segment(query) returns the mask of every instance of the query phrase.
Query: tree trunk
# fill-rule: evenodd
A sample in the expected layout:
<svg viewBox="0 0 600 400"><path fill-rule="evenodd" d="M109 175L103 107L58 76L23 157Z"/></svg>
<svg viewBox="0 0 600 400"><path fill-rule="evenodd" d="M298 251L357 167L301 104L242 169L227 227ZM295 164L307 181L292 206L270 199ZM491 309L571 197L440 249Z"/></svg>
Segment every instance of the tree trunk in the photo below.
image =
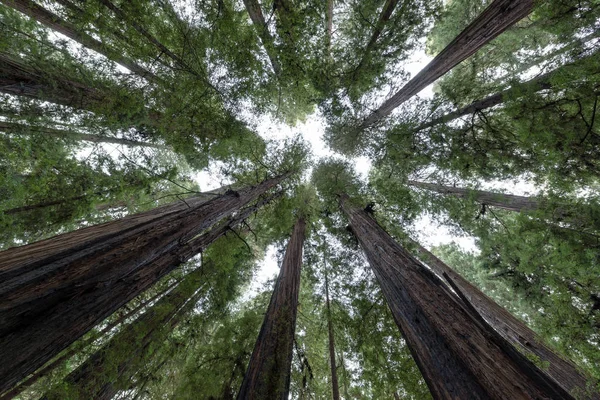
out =
<svg viewBox="0 0 600 400"><path fill-rule="evenodd" d="M385 26L390 19L393 12L399 0L386 0L384 4L377 22L373 30L372 34L368 43L363 52L363 55L358 65L355 70L353 75L356 76L359 71L367 64L370 57L371 52L375 49L377 41L379 38ZM408 1L404 0L405 4Z"/></svg>
<svg viewBox="0 0 600 400"><path fill-rule="evenodd" d="M114 221L82 229L25 246L8 249L0 254L0 358L6 361L0 365L0 392L8 389L45 363L110 314L143 291L175 267L199 252L207 245L227 231L228 226L218 227L218 223L250 203L283 180L285 175L267 180L256 186L227 192L208 201L193 198Z"/></svg>
<svg viewBox="0 0 600 400"><path fill-rule="evenodd" d="M334 336L333 323L331 317L331 312L329 294L329 283L328 278L327 271L325 271L325 282L326 300L327 314L328 326L329 348L330 364L332 380L332 390L333 400L339 400L340 396L338 380L336 364L335 347L335 341Z"/></svg>
<svg viewBox="0 0 600 400"><path fill-rule="evenodd" d="M449 195L464 199L472 199L484 205L517 212L536 210L540 206L538 200L530 197L491 192L457 187L446 186L437 184L414 181L408 181L409 185L446 195Z"/></svg>
<svg viewBox="0 0 600 400"><path fill-rule="evenodd" d="M561 357L544 344L543 339L530 329L520 320L507 311L435 256L415 241L408 239L416 248L417 255L441 278L447 280L452 287L457 287L475 309L500 335L514 346L521 352L539 358L541 362L548 365L545 371L553 381L569 393L589 394L583 398L596 400L600 398L600 394L587 392L589 379L580 372L575 365Z"/></svg>
<svg viewBox="0 0 600 400"><path fill-rule="evenodd" d="M19 58L0 52L0 91L9 94L28 97L47 101L57 104L85 110L94 111L100 108L105 109L107 103L114 103L109 94L109 88L100 89L87 86L82 83L59 76L48 71L42 71L29 65Z"/></svg>
<svg viewBox="0 0 600 400"><path fill-rule="evenodd" d="M515 349L461 301L447 291L437 277L389 236L366 211L351 205L346 195L340 197L341 208L349 219L352 230L364 251L379 283L387 303L434 398L439 399L574 399L571 395L558 386L541 370Z"/></svg>
<svg viewBox="0 0 600 400"><path fill-rule="evenodd" d="M505 101L516 95L530 92L530 93L553 88L552 81L558 76L568 73L569 69L585 66L591 60L597 60L600 56L600 52L587 57L583 58L572 63L564 65L530 80L525 82L519 83L510 88L491 95L483 99L474 102L464 107L441 116L420 125L415 130L416 132L440 124L449 122L461 117L501 104Z"/></svg>
<svg viewBox="0 0 600 400"><path fill-rule="evenodd" d="M42 126L37 126L5 121L0 121L0 130L17 134L39 133L42 134L79 141L87 141L95 143L106 143L137 147L142 147L163 148L163 146L151 143L100 135L94 134L87 134L73 131L53 128Z"/></svg>
<svg viewBox="0 0 600 400"><path fill-rule="evenodd" d="M4 4L17 10L44 25L64 35L88 48L97 52L116 62L126 68L138 75L151 81L157 82L160 80L153 73L142 67L132 60L124 56L118 51L110 49L104 44L85 33L78 31L76 27L63 20L58 16L47 10L31 0L0 0Z"/></svg>
<svg viewBox="0 0 600 400"><path fill-rule="evenodd" d="M241 400L262 399L274 399L287 400L289 391L292 356L300 282L300 272L302 261L302 249L305 236L305 222L302 217L297 220L290 240L288 244L280 272L256 343L237 398Z"/></svg>
<svg viewBox="0 0 600 400"><path fill-rule="evenodd" d="M281 74L281 68L275 49L273 37L270 35L267 24L265 20L258 0L243 0L246 9L258 34L258 35L262 42L274 72L277 76Z"/></svg>
<svg viewBox="0 0 600 400"><path fill-rule="evenodd" d="M361 128L366 128L376 123L388 115L397 107L412 97L474 53L514 24L526 16L533 10L534 0L494 0L479 16L448 45L422 70L414 77L391 98L386 101L362 122Z"/></svg>
<svg viewBox="0 0 600 400"><path fill-rule="evenodd" d="M179 283L181 281L177 281L170 285L163 291L158 293L151 298L145 301L141 301L134 309L124 313L99 331L92 334L84 340L73 345L61 356L37 371L27 379L16 386L11 390L0 396L0 400L9 400L16 396L28 387L32 385L40 379L46 376L52 372L66 361L84 349L98 339L129 318L135 315L147 305L152 303Z"/></svg>
<svg viewBox="0 0 600 400"><path fill-rule="evenodd" d="M326 22L327 32L327 45L328 57L331 57L330 51L332 43L333 31L333 18L334 0L327 0Z"/></svg>
<svg viewBox="0 0 600 400"><path fill-rule="evenodd" d="M133 373L143 366L144 362L149 355L146 350L152 343L156 344L161 342L172 328L176 325L180 318L174 318L176 314L181 315L195 305L196 301L192 300L203 281L206 266L203 265L187 275L176 288L167 294L135 321L125 327L118 333L104 346L68 375L60 386L46 394L43 399L61 400L65 398L109 400L120 390L127 388Z"/></svg>

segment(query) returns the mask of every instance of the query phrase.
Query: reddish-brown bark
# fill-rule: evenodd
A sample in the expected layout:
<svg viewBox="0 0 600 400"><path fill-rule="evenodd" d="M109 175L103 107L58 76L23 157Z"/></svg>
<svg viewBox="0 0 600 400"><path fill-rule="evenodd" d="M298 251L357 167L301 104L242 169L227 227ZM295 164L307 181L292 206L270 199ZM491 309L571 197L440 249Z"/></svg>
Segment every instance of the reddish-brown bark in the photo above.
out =
<svg viewBox="0 0 600 400"><path fill-rule="evenodd" d="M353 207L346 196L341 196L341 207L349 219L352 230L364 251L379 283L387 303L432 394L437 399L574 399L523 355L515 349L484 322L482 318L466 307L456 296L452 296L437 277L389 236L363 208Z"/></svg>
<svg viewBox="0 0 600 400"><path fill-rule="evenodd" d="M423 260L440 277L444 277L453 287L457 287L479 314L505 339L521 351L539 358L542 363L547 363L546 374L567 392L573 394L578 393L581 399L589 399L600 400L600 394L588 391L588 385L592 387L590 378L582 374L574 364L564 359L545 345L543 339L530 329L521 321L491 299L438 258L416 242L410 241L416 248L417 253Z"/></svg>
<svg viewBox="0 0 600 400"><path fill-rule="evenodd" d="M288 400L292 355L300 282L300 272L302 261L302 249L305 236L305 222L303 218L299 218L294 227L284 258L281 269L266 314L237 398L241 400L262 399L273 399Z"/></svg>
<svg viewBox="0 0 600 400"><path fill-rule="evenodd" d="M533 10L534 0L495 0L424 68L405 85L391 98L386 101L362 122L361 128L369 127L388 115L397 107L415 95L430 84L449 71L455 66L473 54L482 47L517 22L528 15Z"/></svg>
<svg viewBox="0 0 600 400"><path fill-rule="evenodd" d="M42 398L60 400L67 398L109 400L113 398L119 390L126 389L132 375L141 365L147 356L147 349L151 343L158 343L163 339L165 334L176 325L179 320L175 315L181 315L196 303L195 294L202 282L206 266L200 266L184 278L178 286L162 298L135 321L125 327L119 332L104 346L68 375L58 389L49 392Z"/></svg>
<svg viewBox="0 0 600 400"><path fill-rule="evenodd" d="M0 0L4 4L15 9L28 16L90 49L95 51L118 63L138 75L152 81L158 81L158 78L152 73L132 60L124 56L120 52L110 49L104 44L85 33L81 32L75 27L63 19L30 0Z"/></svg>
<svg viewBox="0 0 600 400"><path fill-rule="evenodd" d="M500 193L456 187L416 181L408 181L409 185L443 194L466 199L472 199L482 204L495 207L506 210L518 212L535 210L539 208L539 204L536 199L529 197Z"/></svg>
<svg viewBox="0 0 600 400"><path fill-rule="evenodd" d="M208 201L194 198L122 219L72 232L29 245L10 249L0 253L0 356L5 362L0 365L0 391L6 390L38 368L114 311L143 291L175 267L199 252L204 247L228 230L228 226L215 227L219 222L253 201L280 182L285 175L265 181L257 186L227 192Z"/></svg>

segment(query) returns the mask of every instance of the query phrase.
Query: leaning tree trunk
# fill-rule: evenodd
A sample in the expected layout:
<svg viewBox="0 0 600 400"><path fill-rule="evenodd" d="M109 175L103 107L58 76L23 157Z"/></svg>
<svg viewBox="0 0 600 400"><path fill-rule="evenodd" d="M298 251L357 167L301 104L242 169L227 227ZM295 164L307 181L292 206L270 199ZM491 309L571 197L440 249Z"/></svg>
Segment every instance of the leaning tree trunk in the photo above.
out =
<svg viewBox="0 0 600 400"><path fill-rule="evenodd" d="M178 314L182 314L196 303L197 292L201 295L199 288L203 282L206 266L202 265L184 278L178 286L158 301L136 320L122 329L104 346L92 355L82 364L69 374L59 386L45 395L44 400L58 400L67 398L80 399L111 400L120 390L127 389L133 373L141 367L150 355L147 349L150 345L162 342L171 328L175 326L179 318L173 318Z"/></svg>
<svg viewBox="0 0 600 400"><path fill-rule="evenodd" d="M124 56L119 51L111 49L101 42L84 32L80 32L77 28L41 6L35 2L30 0L0 0L5 5L11 7L32 18L42 24L64 35L86 47L99 53L114 61L138 75L151 81L158 82L159 80L153 73L138 64L134 61Z"/></svg>
<svg viewBox="0 0 600 400"><path fill-rule="evenodd" d="M0 392L8 389L49 360L106 317L147 288L178 265L190 258L225 232L217 224L253 201L284 179L285 175L236 191L229 191L208 201L193 198L111 222L82 229L25 246L9 249L0 253L0 357L4 361L0 366Z"/></svg>
<svg viewBox="0 0 600 400"><path fill-rule="evenodd" d="M384 4L380 14L377 22L374 28L370 38L362 54L362 57L358 65L354 71L353 76L356 76L359 71L367 64L370 58L371 53L375 48L378 40L385 26L390 19L394 10L396 6L400 0L386 0ZM405 4L407 1L405 0Z"/></svg>
<svg viewBox="0 0 600 400"><path fill-rule="evenodd" d="M490 298L418 243L409 239L410 243L416 248L417 255L440 277L444 278L453 289L458 290L475 309L500 335L514 346L521 352L539 360L546 365L545 372L561 387L569 393L589 394L581 398L600 400L600 394L588 392L589 378L583 375L574 364L564 359L547 346L541 338L521 321Z"/></svg>
<svg viewBox="0 0 600 400"><path fill-rule="evenodd" d="M518 212L535 210L540 207L538 200L530 197L484 191L465 188L455 187L423 182L413 181L408 181L409 185L446 195L449 195L464 199L472 199L479 203L487 206L491 206L510 211Z"/></svg>
<svg viewBox="0 0 600 400"><path fill-rule="evenodd" d="M329 293L329 283L328 278L327 271L325 271L325 283L326 301L327 315L328 329L329 347L330 365L332 381L332 390L333 400L339 400L340 398L339 386L337 373L335 351L335 342L333 324L331 317L331 311Z"/></svg>
<svg viewBox="0 0 600 400"><path fill-rule="evenodd" d="M422 264L390 237L365 210L351 205L347 196L343 195L340 199L342 209L349 219L351 228L363 249L379 283L387 303L434 398L441 399L574 399L565 391L529 360L501 337L472 309L446 289L440 280Z"/></svg>
<svg viewBox="0 0 600 400"><path fill-rule="evenodd" d="M362 122L361 128L366 128L376 123L388 115L397 107L412 97L467 58L518 21L525 17L533 10L534 0L494 0L479 16L448 45L421 71L414 77L391 98L386 101Z"/></svg>
<svg viewBox="0 0 600 400"><path fill-rule="evenodd" d="M164 148L163 146L147 142L143 142L127 139L94 134L89 134L78 132L71 130L58 129L44 126L34 125L30 125L6 121L0 121L0 131L9 132L17 134L24 134L37 133L50 136L78 141L86 141L94 143L105 143L129 146L134 147L141 147Z"/></svg>
<svg viewBox="0 0 600 400"><path fill-rule="evenodd" d="M275 75L280 75L282 70L277 55L273 38L270 34L259 3L258 0L242 0L261 41L269 59Z"/></svg>
<svg viewBox="0 0 600 400"><path fill-rule="evenodd" d="M0 396L0 400L10 400L42 378L53 372L57 367L62 366L64 362L68 360L114 328L135 315L146 306L152 303L175 286L181 282L177 281L147 300L141 302L133 309L124 313L113 321L108 324L99 331L93 333L84 340L78 342L72 346L59 357L54 360L37 371L32 375L9 391Z"/></svg>
<svg viewBox="0 0 600 400"><path fill-rule="evenodd" d="M553 86L552 81L564 74L568 74L571 69L583 67L590 64L590 60L597 61L600 57L600 53L596 53L588 57L583 58L572 63L564 65L549 72L538 76L528 81L516 84L510 88L491 95L483 99L474 102L464 107L436 118L415 128L415 132L425 129L444 123L450 122L463 116L469 115L477 112L503 103L507 100L525 93L532 93L547 89L551 89ZM597 66L596 61L592 65ZM596 71L588 71L592 73Z"/></svg>
<svg viewBox="0 0 600 400"><path fill-rule="evenodd" d="M238 400L259 399L274 399L287 400L289 391L292 355L300 282L300 272L302 261L302 249L305 236L305 222L302 217L297 220L292 235L288 244L280 272L253 352L237 398Z"/></svg>

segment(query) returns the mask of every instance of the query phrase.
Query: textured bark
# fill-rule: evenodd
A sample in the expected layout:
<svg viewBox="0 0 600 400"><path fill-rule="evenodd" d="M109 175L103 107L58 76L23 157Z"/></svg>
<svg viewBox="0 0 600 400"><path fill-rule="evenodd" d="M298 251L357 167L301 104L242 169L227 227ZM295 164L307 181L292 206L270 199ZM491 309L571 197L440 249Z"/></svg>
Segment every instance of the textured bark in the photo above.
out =
<svg viewBox="0 0 600 400"><path fill-rule="evenodd" d="M552 82L555 78L563 74L568 74L570 69L584 67L592 60L598 60L600 55L596 52L595 54L557 68L547 73L538 76L530 80L516 84L510 88L491 95L483 99L474 102L464 107L448 113L432 120L417 127L414 131L419 131L440 124L449 122L461 117L472 114L477 112L503 103L507 100L523 93L542 91L553 87ZM593 69L588 73L597 73L596 63L591 63Z"/></svg>
<svg viewBox="0 0 600 400"><path fill-rule="evenodd" d="M52 372L66 361L84 349L98 339L126 320L137 314L141 309L155 301L166 292L167 292L180 282L178 281L167 287L163 292L158 293L148 300L141 302L133 309L124 313L119 317L107 325L99 331L94 333L84 340L72 346L62 355L36 372L24 381L9 391L0 396L0 400L10 400L28 387L32 385L40 379L46 376Z"/></svg>
<svg viewBox="0 0 600 400"><path fill-rule="evenodd" d="M391 98L386 101L362 122L361 127L365 128L370 126L387 116L397 107L412 97L467 58L518 21L525 17L533 10L534 0L494 0L479 16L448 45L421 71L414 77Z"/></svg>
<svg viewBox="0 0 600 400"><path fill-rule="evenodd" d="M333 324L331 317L331 313L329 293L329 284L327 272L325 270L325 280L326 300L328 327L329 348L330 364L331 373L332 381L332 392L333 400L339 400L340 398L339 386L337 372L336 364L335 347L335 342Z"/></svg>
<svg viewBox="0 0 600 400"><path fill-rule="evenodd" d="M0 131L9 132L18 134L37 133L61 138L65 138L80 141L87 141L95 143L106 143L130 146L135 147L144 147L163 148L163 146L151 143L100 135L92 134L87 134L73 131L41 126L28 125L19 123L4 121L0 121Z"/></svg>
<svg viewBox="0 0 600 400"><path fill-rule="evenodd" d="M372 34L368 43L363 52L363 55L358 65L355 70L355 74L363 68L368 62L370 55L375 48L377 41L382 33L385 26L390 19L393 12L399 0L386 0L385 4L384 4L377 22L373 30Z"/></svg>
<svg viewBox="0 0 600 400"><path fill-rule="evenodd" d="M366 211L351 205L347 197L341 196L341 207L349 219L352 230L364 251L379 283L387 303L434 398L441 399L571 399L574 398L559 387L542 371L501 337L459 299L448 292L437 277L389 236Z"/></svg>
<svg viewBox="0 0 600 400"><path fill-rule="evenodd" d="M299 218L294 227L292 235L287 247L281 269L256 343L237 398L241 400L262 399L271 399L288 400L292 355L300 282L300 272L302 261L302 249L305 236L305 222L303 218Z"/></svg>
<svg viewBox="0 0 600 400"><path fill-rule="evenodd" d="M280 75L282 70L276 53L273 38L270 34L259 3L258 0L243 0L245 7L260 38L268 56L272 67L276 75Z"/></svg>
<svg viewBox="0 0 600 400"><path fill-rule="evenodd" d="M119 52L115 50L109 49L106 45L87 34L79 31L76 27L63 20L58 16L47 10L31 0L0 0L4 4L15 9L28 16L90 49L95 51L103 55L142 77L152 81L158 81L157 77L149 71L132 60L124 56Z"/></svg>
<svg viewBox="0 0 600 400"><path fill-rule="evenodd" d="M0 391L6 390L41 366L106 317L147 288L178 265L200 252L202 248L227 231L227 227L214 228L218 223L253 201L280 182L285 176L267 180L257 186L227 192L208 201L201 198L193 198L111 222L82 229L25 246L9 249L0 254L0 358L6 361L0 365Z"/></svg>
<svg viewBox="0 0 600 400"><path fill-rule="evenodd" d="M134 372L141 367L148 356L147 348L153 343L160 343L168 332L177 324L180 318L173 318L178 314L183 314L197 302L193 298L203 280L205 266L201 266L186 276L177 287L167 294L132 323L126 326L119 332L104 346L66 377L63 383L57 390L51 391L43 396L44 400L61 400L65 398L80 399L110 400L119 390L126 389Z"/></svg>
<svg viewBox="0 0 600 400"><path fill-rule="evenodd" d="M578 398L600 400L600 394L588 392L588 384L593 387L591 379L582 374L573 363L564 359L545 345L543 339L530 329L521 321L490 298L418 243L411 240L410 242L416 247L417 255L440 277L444 277L453 286L457 287L480 315L505 339L522 352L538 357L542 363L549 363L545 371L549 377L567 392L573 394L579 394Z"/></svg>
<svg viewBox="0 0 600 400"><path fill-rule="evenodd" d="M539 202L535 199L530 197L491 192L458 187L446 186L437 184L413 181L408 181L409 185L443 194L465 199L472 199L487 206L491 206L505 210L518 212L535 210L539 208Z"/></svg>

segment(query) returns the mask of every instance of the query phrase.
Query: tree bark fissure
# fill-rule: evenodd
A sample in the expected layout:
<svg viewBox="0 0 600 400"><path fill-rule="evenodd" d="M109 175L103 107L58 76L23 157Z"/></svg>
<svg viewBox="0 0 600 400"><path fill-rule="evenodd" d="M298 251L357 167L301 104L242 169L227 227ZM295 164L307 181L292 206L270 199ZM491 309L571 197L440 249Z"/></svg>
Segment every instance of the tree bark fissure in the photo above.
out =
<svg viewBox="0 0 600 400"><path fill-rule="evenodd" d="M302 249L304 241L306 224L303 218L298 218L289 241L281 268L265 317L238 395L236 399L274 399L287 400L289 391L291 367L298 300L300 284L300 272L302 261Z"/></svg>

